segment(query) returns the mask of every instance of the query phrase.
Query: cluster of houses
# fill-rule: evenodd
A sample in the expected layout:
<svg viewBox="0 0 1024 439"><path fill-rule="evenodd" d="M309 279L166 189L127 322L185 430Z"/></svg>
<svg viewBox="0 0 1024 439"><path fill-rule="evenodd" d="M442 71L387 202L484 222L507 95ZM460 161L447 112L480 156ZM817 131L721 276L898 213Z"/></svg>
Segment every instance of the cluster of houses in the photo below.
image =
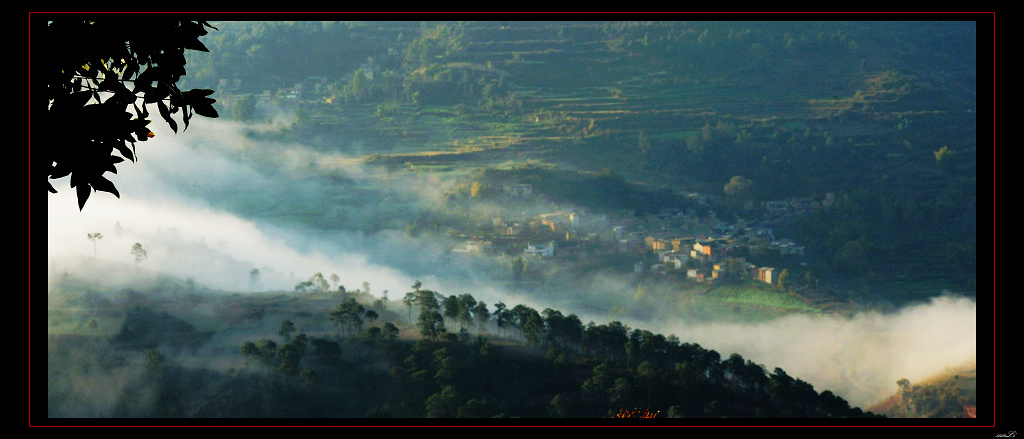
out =
<svg viewBox="0 0 1024 439"><path fill-rule="evenodd" d="M650 271L656 273L664 273L670 270L685 270L686 277L701 282L722 278L730 274L739 277L755 279L769 284L773 284L775 268L760 266L747 262L745 257L730 257L747 243L729 236L722 236L714 238L703 236L666 239L649 236L644 239L646 249L649 249L657 255L657 263L650 266ZM643 275L644 267L642 262L635 265L635 275ZM770 230L767 235L757 235L770 237ZM798 251L802 253L802 246Z"/></svg>
<svg viewBox="0 0 1024 439"><path fill-rule="evenodd" d="M602 254L617 253L635 254L647 262L637 262L634 274L680 272L685 271L686 277L702 282L731 275L758 280L770 284L777 282L776 268L753 265L742 256L754 253L786 255L803 255L806 248L788 239L776 239L770 227L749 225L742 218L730 223L719 220L713 211L702 217L693 212L685 213L678 209L669 209L659 214L639 218L627 213L621 215L593 214L577 211L559 211L519 219L493 218L492 233L486 236L470 238L455 248L454 252L473 253L490 253L505 248L521 248L522 257L539 260L572 259L582 257L598 257ZM773 218L787 206L785 215L801 214L803 206L809 209L821 205L811 200L795 199L790 201L766 203L766 218ZM534 192L528 183L505 186L505 194L512 197L528 197Z"/></svg>

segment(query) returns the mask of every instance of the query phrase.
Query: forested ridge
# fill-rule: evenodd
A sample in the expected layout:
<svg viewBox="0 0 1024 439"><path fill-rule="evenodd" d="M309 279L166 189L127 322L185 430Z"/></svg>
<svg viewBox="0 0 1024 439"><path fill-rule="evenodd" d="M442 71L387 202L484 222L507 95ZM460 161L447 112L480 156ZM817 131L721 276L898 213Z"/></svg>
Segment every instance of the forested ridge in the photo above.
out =
<svg viewBox="0 0 1024 439"><path fill-rule="evenodd" d="M617 321L584 324L575 314L501 303L489 306L467 294L446 296L417 285L400 301L386 301L358 290L257 294L245 297L217 292L195 293L166 282L147 290L129 290L118 293L69 293L51 313L51 324L79 322L75 333L50 333L48 345L48 413L51 418L109 417L162 418L611 418L621 410L649 409L661 418L873 418L826 389L818 389L777 367L770 371L736 354L724 355L681 339L623 325ZM205 320L198 314L166 311L187 302L217 314L218 327L202 332L193 326ZM86 400L82 383L114 378L111 395ZM66 276L57 290L82 284L73 276Z"/></svg>

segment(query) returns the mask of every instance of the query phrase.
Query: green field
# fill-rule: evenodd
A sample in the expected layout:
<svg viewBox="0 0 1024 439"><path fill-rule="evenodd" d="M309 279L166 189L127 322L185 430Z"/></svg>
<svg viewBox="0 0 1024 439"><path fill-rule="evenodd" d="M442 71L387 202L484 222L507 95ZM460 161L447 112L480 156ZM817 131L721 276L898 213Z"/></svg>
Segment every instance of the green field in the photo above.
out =
<svg viewBox="0 0 1024 439"><path fill-rule="evenodd" d="M800 312L817 313L821 311L786 293L767 286L762 286L755 283L748 283L741 285L721 285L710 290L701 297L705 299L735 305L749 305L772 308L792 312Z"/></svg>

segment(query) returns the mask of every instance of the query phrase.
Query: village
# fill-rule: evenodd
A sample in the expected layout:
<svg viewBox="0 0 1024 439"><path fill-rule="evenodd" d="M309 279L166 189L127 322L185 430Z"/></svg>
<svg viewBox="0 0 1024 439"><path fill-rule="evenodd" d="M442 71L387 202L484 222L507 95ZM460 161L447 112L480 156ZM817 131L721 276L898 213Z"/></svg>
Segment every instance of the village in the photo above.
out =
<svg viewBox="0 0 1024 439"><path fill-rule="evenodd" d="M456 230L452 233L459 241L450 253L463 254L521 256L536 268L548 263L583 261L597 262L608 256L628 256L636 261L631 265L634 276L672 276L703 283L723 278L753 280L775 285L784 267L758 265L750 261L779 260L778 256L804 256L805 247L789 239L774 236L771 226L833 203L835 197L831 193L821 200L810 198L766 201L757 206L748 201L743 210L748 218L758 217L756 221L718 218L713 210L702 216L679 208L664 209L656 215L637 216L634 212L624 211L611 214L596 214L583 209L561 210L529 216L509 213L491 219L490 224L470 230ZM323 77L309 77L290 88L251 96L259 114L270 114L274 108L284 108L309 99L322 104L337 104L338 90ZM529 183L504 183L501 195L505 201L528 202L540 196ZM378 69L371 58L354 75L362 74L371 80ZM239 83L221 79L220 88L237 88ZM229 106L241 96L227 94L222 105ZM690 196L704 202L705 195L695 193ZM782 258L789 263L795 258Z"/></svg>
<svg viewBox="0 0 1024 439"><path fill-rule="evenodd" d="M761 216L758 221L749 221L736 217L733 222L719 219L713 210L702 216L676 208L664 209L656 215L637 216L630 212L596 214L577 209L569 211L558 210L529 217L495 217L487 228L480 228L473 234L458 233L459 243L452 249L452 253L514 256L542 266L547 262L591 262L614 256L631 258L633 276L672 276L700 283L710 282L719 279L749 279L775 286L779 281L779 274L788 267L757 265L753 261L777 261L802 265L806 247L787 238L774 236L772 225L832 204L835 196L830 194L821 200L806 198L764 202L757 209L750 202L745 208L745 212ZM531 184L519 183L504 186L503 196L508 200L529 200L536 195Z"/></svg>

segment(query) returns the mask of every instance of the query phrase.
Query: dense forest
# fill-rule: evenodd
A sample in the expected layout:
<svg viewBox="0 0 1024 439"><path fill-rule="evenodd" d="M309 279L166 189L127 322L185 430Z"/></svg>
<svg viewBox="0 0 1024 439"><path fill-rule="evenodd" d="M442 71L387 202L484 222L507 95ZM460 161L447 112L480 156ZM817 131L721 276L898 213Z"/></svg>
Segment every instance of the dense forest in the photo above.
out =
<svg viewBox="0 0 1024 439"><path fill-rule="evenodd" d="M661 418L874 418L827 390L820 391L779 368L769 371L735 353L727 357L699 345L616 322L584 324L575 314L498 302L489 306L468 294L446 296L417 284L399 302L375 297L362 290L331 289L322 276L315 276L307 292L246 295L195 291L195 286L166 277L137 290L104 291L69 273L58 280L51 296L64 311L55 311L49 316L54 327L78 327L76 335L50 334L48 345L48 417L227 418L613 418L622 410L649 409ZM216 329L198 330L196 319L209 312L217 317ZM105 381L113 393L93 395L91 387ZM82 308L93 310L84 314L72 310Z"/></svg>

